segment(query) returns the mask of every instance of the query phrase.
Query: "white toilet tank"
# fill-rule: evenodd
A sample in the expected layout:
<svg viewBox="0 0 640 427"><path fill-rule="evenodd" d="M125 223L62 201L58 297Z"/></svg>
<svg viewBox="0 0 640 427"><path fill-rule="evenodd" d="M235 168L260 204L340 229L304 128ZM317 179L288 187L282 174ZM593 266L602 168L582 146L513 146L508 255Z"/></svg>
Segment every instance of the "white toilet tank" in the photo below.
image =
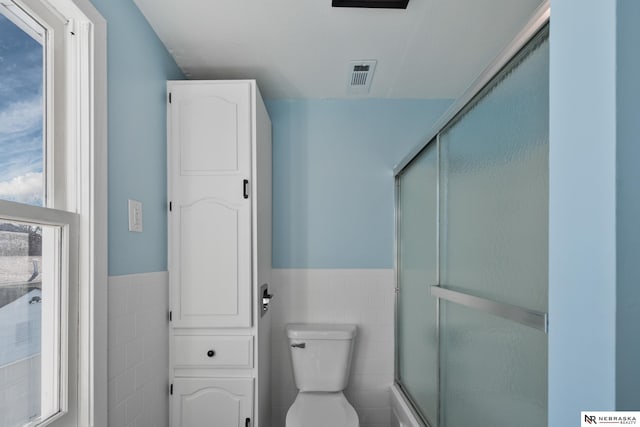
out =
<svg viewBox="0 0 640 427"><path fill-rule="evenodd" d="M319 391L324 392L335 392L344 390L348 383L354 339L357 331L356 325L312 324L288 324L286 330L289 341L295 382L298 389L303 392Z"/></svg>

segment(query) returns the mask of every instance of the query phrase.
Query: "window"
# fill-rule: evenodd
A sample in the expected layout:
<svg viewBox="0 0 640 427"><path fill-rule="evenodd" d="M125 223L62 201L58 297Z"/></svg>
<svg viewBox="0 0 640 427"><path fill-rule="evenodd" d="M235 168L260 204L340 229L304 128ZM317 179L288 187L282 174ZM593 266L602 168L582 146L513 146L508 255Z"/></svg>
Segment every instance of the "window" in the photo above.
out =
<svg viewBox="0 0 640 427"><path fill-rule="evenodd" d="M18 201L41 206L44 204L43 165L44 146L43 131L45 115L43 86L44 82L46 29L11 3L0 3L0 38L3 42L0 46L0 119L0 199Z"/></svg>
<svg viewBox="0 0 640 427"><path fill-rule="evenodd" d="M47 426L106 426L106 105L105 63L106 43L105 22L88 0L0 0L0 427Z"/></svg>
<svg viewBox="0 0 640 427"><path fill-rule="evenodd" d="M70 411L68 396L76 391L75 372L71 358L77 348L77 333L74 321L77 317L77 261L73 255L77 250L77 214L50 210L26 205L2 203L0 225L0 275L0 372L0 386L3 392L0 396L0 425L4 427L35 426L64 415Z"/></svg>

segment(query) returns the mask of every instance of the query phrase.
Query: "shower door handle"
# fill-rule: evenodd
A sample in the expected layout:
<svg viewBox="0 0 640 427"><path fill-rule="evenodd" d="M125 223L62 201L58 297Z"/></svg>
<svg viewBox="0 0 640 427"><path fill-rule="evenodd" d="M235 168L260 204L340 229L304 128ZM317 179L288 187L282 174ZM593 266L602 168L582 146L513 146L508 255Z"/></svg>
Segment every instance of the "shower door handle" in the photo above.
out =
<svg viewBox="0 0 640 427"><path fill-rule="evenodd" d="M299 348L303 349L306 348L306 343L302 342L304 343L295 343L291 344L291 347L294 348Z"/></svg>

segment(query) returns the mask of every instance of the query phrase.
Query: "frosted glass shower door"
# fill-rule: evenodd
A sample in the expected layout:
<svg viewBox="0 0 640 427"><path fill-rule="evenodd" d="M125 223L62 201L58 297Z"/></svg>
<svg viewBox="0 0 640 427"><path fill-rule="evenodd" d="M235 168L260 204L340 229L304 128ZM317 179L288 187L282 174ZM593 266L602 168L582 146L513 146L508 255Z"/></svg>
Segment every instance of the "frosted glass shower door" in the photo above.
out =
<svg viewBox="0 0 640 427"><path fill-rule="evenodd" d="M547 423L548 206L549 64L548 25L541 28L504 67L459 110L424 148L396 173L397 241L396 382L419 415L430 427L536 427Z"/></svg>
<svg viewBox="0 0 640 427"><path fill-rule="evenodd" d="M441 299L440 335L442 422L447 427L478 425L497 427L531 427L545 425L547 417L547 347L546 324L532 327L499 313L507 308L524 313L533 312L543 314L547 312L548 238L548 136L549 45L545 35L539 35L518 55L440 136L440 184L440 286L458 298L457 302L448 298ZM492 302L499 308L493 311L484 309L481 304L463 304L469 296Z"/></svg>
<svg viewBox="0 0 640 427"><path fill-rule="evenodd" d="M411 165L398 179L398 252L398 280L401 284L397 302L398 306L397 327L397 380L424 419L432 426L436 425L438 414L438 357L437 334L437 300L430 295L430 285L437 283L437 148L434 140L412 163Z"/></svg>

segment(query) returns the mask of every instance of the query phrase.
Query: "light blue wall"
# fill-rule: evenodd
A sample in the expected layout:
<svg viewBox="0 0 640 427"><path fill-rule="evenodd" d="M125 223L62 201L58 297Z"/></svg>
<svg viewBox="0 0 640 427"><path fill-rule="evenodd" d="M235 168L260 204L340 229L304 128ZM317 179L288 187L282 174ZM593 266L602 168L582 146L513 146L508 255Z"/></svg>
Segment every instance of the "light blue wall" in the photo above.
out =
<svg viewBox="0 0 640 427"><path fill-rule="evenodd" d="M640 26L640 3L636 0L618 0L617 23L618 44L617 49L618 72L617 70L617 177L618 181L617 198L617 332L617 410L640 410L640 264L638 260L640 252L640 85Z"/></svg>
<svg viewBox="0 0 640 427"><path fill-rule="evenodd" d="M450 104L450 100L271 100L266 103L273 124L273 268L393 268L394 194L393 167L415 146L425 139L432 125Z"/></svg>
<svg viewBox="0 0 640 427"><path fill-rule="evenodd" d="M549 278L549 427L579 426L580 410L611 410L615 408L616 344L616 18L616 2L597 0L552 0L552 14L550 38L550 139Z"/></svg>
<svg viewBox="0 0 640 427"><path fill-rule="evenodd" d="M167 270L166 175L166 80L184 78L176 64L138 9L131 0L91 0L107 21L108 29L108 87L109 193L108 197L109 255L109 275L118 275ZM127 201L131 198L143 202L143 233L128 232Z"/></svg>

